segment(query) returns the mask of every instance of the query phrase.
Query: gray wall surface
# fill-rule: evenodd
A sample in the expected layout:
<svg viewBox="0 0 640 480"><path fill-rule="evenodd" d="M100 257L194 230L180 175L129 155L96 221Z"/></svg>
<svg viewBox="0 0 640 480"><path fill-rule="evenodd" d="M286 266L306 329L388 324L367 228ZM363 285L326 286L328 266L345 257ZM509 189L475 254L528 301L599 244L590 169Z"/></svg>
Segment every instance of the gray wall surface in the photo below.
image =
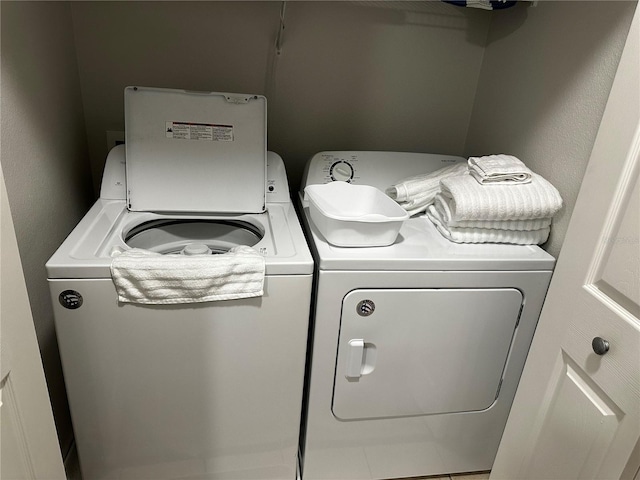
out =
<svg viewBox="0 0 640 480"><path fill-rule="evenodd" d="M69 4L56 2L1 2L1 146L0 155L35 326L63 455L68 450L73 437L56 338L44 264L90 206L92 197L84 121Z"/></svg>
<svg viewBox="0 0 640 480"><path fill-rule="evenodd" d="M72 9L94 185L97 189L107 151L106 130L124 130L123 89L128 85L166 87L213 91L265 94L268 99L268 146L284 158L293 188L298 186L305 161L320 150L353 149L419 151L462 154L491 16L490 12L460 8L437 2L288 2L285 11L285 27L280 55L275 55L275 43L279 25L281 2L72 2Z"/></svg>
<svg viewBox="0 0 640 480"><path fill-rule="evenodd" d="M545 247L554 257L558 255L592 149L636 4L628 1L590 2L568 2L542 1L534 8L513 8L493 17L465 150L466 155L480 155L492 153L509 153L515 155L557 187L564 199L564 208L554 219L550 238Z"/></svg>

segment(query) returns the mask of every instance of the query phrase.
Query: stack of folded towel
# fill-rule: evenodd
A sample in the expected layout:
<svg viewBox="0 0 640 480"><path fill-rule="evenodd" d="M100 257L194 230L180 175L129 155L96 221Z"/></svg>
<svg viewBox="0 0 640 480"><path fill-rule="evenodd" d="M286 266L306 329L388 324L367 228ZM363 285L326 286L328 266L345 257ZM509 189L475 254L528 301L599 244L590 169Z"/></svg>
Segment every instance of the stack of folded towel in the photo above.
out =
<svg viewBox="0 0 640 480"><path fill-rule="evenodd" d="M450 240L459 243L487 243L540 244L545 242L548 237L552 218L562 206L562 200L557 190L544 178L532 172L515 157L507 155L493 155L485 157L470 157L468 174L443 179L440 183L441 191L435 196L433 204L428 206L427 215L441 234Z"/></svg>
<svg viewBox="0 0 640 480"><path fill-rule="evenodd" d="M386 189L385 192L389 197L393 199L411 215L426 211L427 207L433 203L436 195L440 190L440 181L447 178L469 173L466 163L457 163L428 174L419 175L408 178Z"/></svg>
<svg viewBox="0 0 640 480"><path fill-rule="evenodd" d="M456 243L506 243L526 245L544 243L549 235L552 218L562 206L562 200L557 190L547 180L531 171L516 157L502 154L479 157L470 157L467 163L458 163L431 173L408 178L386 189L386 193L412 215L424 212L443 236Z"/></svg>

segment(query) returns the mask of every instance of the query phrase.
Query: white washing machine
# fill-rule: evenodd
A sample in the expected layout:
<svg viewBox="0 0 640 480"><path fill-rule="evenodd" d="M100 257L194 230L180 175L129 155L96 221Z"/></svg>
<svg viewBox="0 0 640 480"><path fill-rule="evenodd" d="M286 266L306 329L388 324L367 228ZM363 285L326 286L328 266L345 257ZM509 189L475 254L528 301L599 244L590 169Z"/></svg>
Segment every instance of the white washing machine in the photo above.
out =
<svg viewBox="0 0 640 480"><path fill-rule="evenodd" d="M301 194L304 217L317 270L305 400L306 420L301 436L302 480L327 479L380 479L490 470L493 462L547 290L555 259L536 246L454 244L441 236L427 218L412 217L403 224L396 242L389 247L343 248L330 245L311 222L307 203ZM371 152L323 152L314 156L307 166L302 186L340 181L376 186L382 190L405 177L436 170L464 158L439 155Z"/></svg>
<svg viewBox="0 0 640 480"><path fill-rule="evenodd" d="M47 263L57 333L82 473L85 479L295 479L313 262L290 197L282 158L266 150L266 105L264 97L129 88L125 91L127 143L110 151L105 169L100 198ZM176 305L119 304L110 274L111 255L135 246L171 255L194 243L208 245L213 252L224 252L235 245L248 245L261 252L266 260L263 297Z"/></svg>

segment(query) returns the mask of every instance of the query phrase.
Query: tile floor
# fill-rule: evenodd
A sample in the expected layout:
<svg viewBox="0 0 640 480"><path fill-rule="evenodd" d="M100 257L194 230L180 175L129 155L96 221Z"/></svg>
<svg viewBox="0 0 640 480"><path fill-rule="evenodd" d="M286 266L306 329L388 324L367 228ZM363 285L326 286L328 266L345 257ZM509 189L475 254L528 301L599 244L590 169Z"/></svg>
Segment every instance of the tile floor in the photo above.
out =
<svg viewBox="0 0 640 480"><path fill-rule="evenodd" d="M477 472L479 473L461 474L455 474L442 476L420 477L416 477L396 479L394 480L488 480L489 478L490 472Z"/></svg>

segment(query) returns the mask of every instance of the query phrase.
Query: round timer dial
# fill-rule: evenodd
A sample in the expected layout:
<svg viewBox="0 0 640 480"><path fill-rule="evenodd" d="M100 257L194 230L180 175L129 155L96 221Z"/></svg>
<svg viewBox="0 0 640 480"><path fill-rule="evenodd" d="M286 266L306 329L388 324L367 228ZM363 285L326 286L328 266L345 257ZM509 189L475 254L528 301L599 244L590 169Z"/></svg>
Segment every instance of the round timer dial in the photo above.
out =
<svg viewBox="0 0 640 480"><path fill-rule="evenodd" d="M330 170L330 176L333 181L339 181L350 182L354 175L354 170L351 164L345 161L341 160L336 162L331 165Z"/></svg>

